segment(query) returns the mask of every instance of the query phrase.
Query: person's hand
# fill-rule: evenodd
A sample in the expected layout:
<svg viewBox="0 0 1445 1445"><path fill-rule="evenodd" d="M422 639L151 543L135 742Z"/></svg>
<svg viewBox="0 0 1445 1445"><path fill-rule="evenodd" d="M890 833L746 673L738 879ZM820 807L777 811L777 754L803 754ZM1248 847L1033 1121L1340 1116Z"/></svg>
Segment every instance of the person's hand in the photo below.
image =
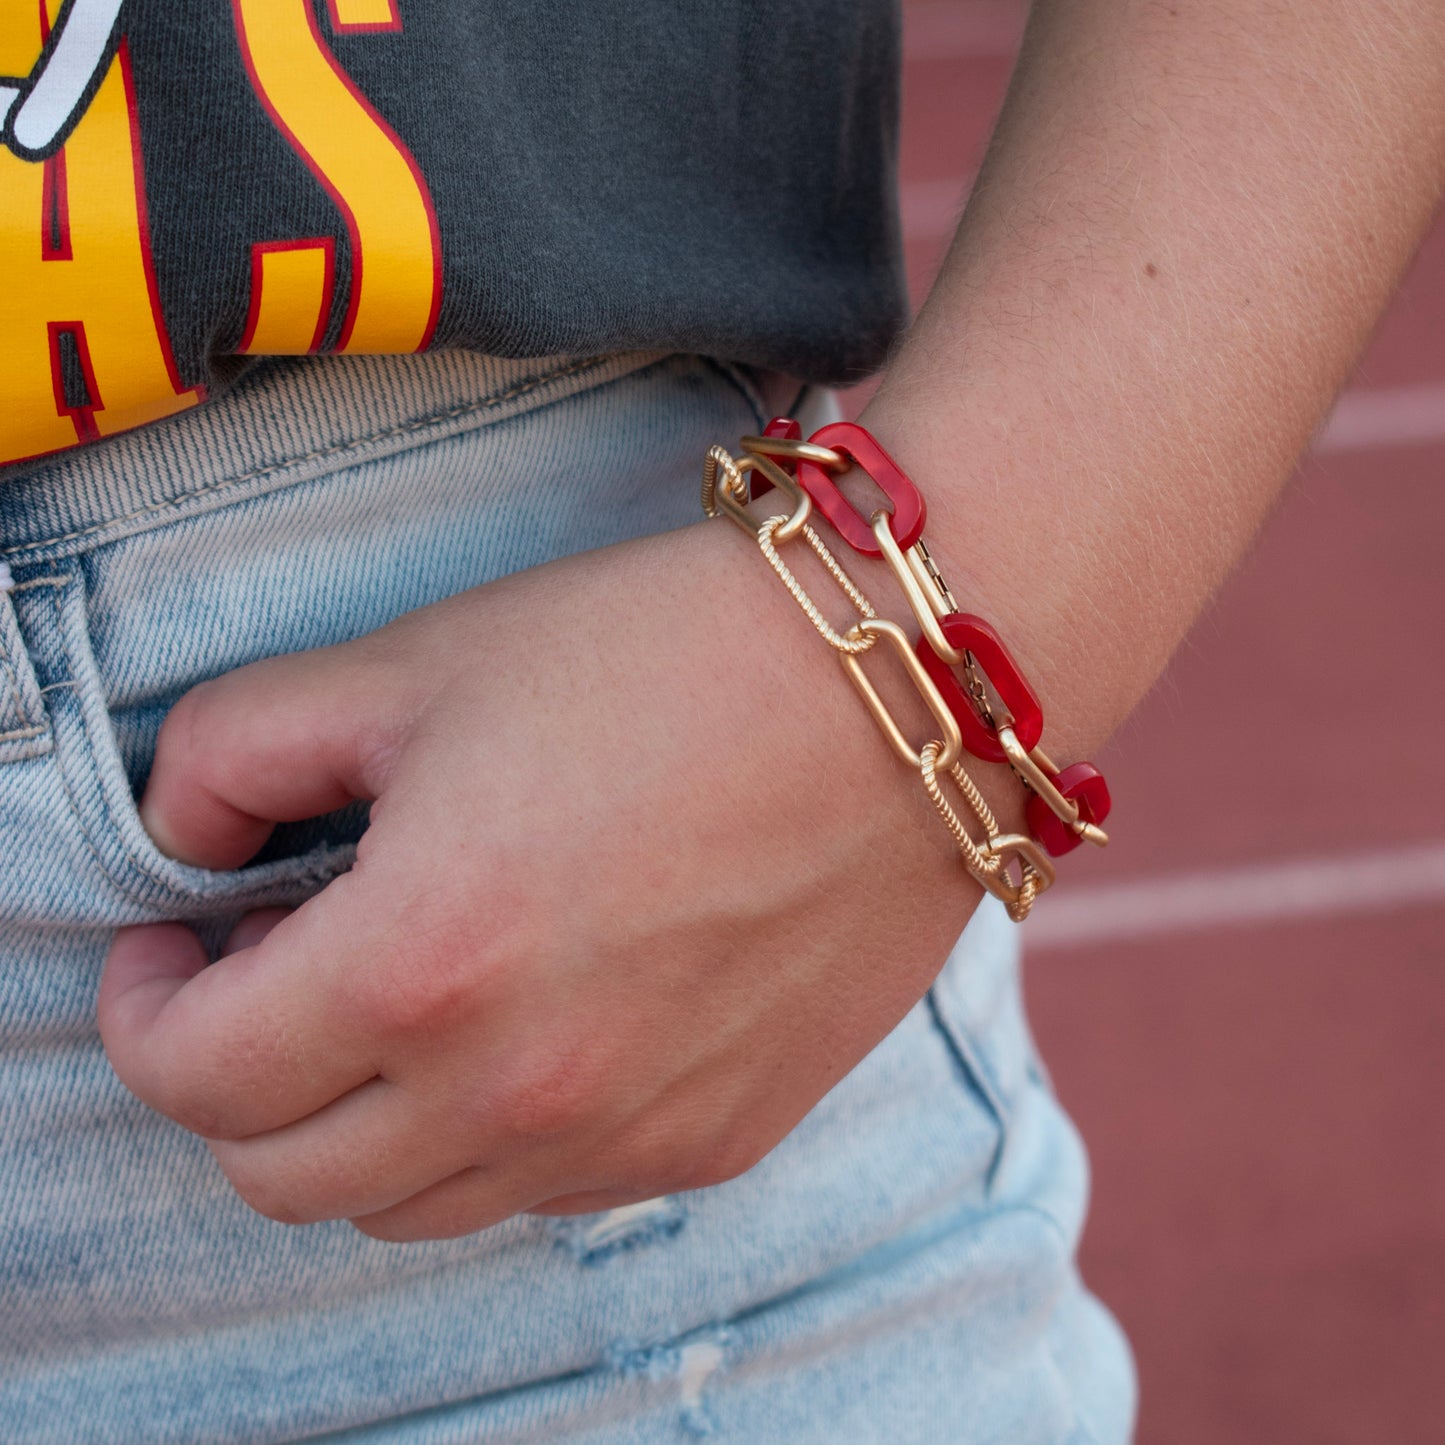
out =
<svg viewBox="0 0 1445 1445"><path fill-rule="evenodd" d="M829 651L744 540L721 522L556 563L424 608L355 643L251 665L191 691L166 720L141 811L163 850L201 867L234 868L256 853L275 822L321 814L357 797L376 800L355 867L294 913L251 915L215 965L182 925L137 926L116 936L100 992L101 1035L119 1077L144 1101L205 1138L240 1196L264 1214L290 1223L345 1217L374 1237L401 1240L467 1234L525 1210L587 1211L726 1180L753 1165L894 1025L926 989L978 897L920 791L879 738Z"/></svg>

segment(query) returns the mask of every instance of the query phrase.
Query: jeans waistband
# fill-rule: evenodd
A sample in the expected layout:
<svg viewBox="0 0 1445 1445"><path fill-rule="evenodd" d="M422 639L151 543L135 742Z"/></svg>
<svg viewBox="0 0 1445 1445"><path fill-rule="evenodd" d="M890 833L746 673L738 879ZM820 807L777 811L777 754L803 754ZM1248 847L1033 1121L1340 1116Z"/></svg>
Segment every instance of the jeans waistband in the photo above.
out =
<svg viewBox="0 0 1445 1445"><path fill-rule="evenodd" d="M376 456L415 445L423 431L439 436L478 425L479 418L500 420L621 377L661 359L659 353L629 353L604 356L503 359L461 350L415 355L281 359L260 363L227 394L177 417L83 447L0 480L0 557L12 564L39 563L84 551L174 520L178 510L205 510L209 493L224 494L237 481L274 473L279 486L334 466L337 452L365 443Z"/></svg>

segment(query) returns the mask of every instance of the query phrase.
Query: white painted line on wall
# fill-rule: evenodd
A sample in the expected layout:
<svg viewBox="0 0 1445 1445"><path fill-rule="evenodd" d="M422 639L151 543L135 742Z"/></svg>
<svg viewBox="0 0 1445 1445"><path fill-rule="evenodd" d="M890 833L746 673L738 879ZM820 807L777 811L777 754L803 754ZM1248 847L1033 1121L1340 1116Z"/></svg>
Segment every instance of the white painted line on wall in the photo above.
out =
<svg viewBox="0 0 1445 1445"><path fill-rule="evenodd" d="M1313 443L1312 450L1321 455L1396 445L1413 445L1445 440L1445 381L1390 388L1352 390L1343 395Z"/></svg>
<svg viewBox="0 0 1445 1445"><path fill-rule="evenodd" d="M1024 0L971 0L964 5L955 0L911 0L903 10L903 53L905 61L1011 58L1017 50L1028 8Z"/></svg>
<svg viewBox="0 0 1445 1445"><path fill-rule="evenodd" d="M1030 952L1135 940L1146 937L1372 913L1394 907L1445 902L1445 841L1346 855L1168 875L1059 893L1043 899L1025 927L1025 945Z"/></svg>

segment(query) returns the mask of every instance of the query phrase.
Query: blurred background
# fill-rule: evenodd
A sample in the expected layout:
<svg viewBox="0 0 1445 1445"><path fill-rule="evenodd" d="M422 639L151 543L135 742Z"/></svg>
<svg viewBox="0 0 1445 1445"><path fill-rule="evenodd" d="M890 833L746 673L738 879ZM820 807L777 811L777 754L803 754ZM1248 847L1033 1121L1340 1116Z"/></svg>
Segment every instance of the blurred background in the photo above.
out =
<svg viewBox="0 0 1445 1445"><path fill-rule="evenodd" d="M1219 1445L1223 1442L1436 1445L1445 1438L1445 991L1445 485L1445 227L1440 225L1255 553L1204 617L1163 681L1099 761L1112 785L1117 826L1108 852L1072 858L1063 883L1027 925L1028 987L1035 1030L1058 1089L1090 1144L1096 1186L1082 1257L1086 1279L1124 1321L1140 1360L1142 1445ZM1021 0L906 0L902 195L912 293L921 301L946 246L1006 87L1026 8Z"/></svg>

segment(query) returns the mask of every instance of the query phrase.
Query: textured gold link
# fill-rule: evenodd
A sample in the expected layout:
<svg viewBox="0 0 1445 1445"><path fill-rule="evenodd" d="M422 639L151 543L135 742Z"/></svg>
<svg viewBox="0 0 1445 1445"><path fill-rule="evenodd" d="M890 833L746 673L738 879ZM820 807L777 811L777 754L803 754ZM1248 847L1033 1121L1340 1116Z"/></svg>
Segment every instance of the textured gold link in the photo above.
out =
<svg viewBox="0 0 1445 1445"><path fill-rule="evenodd" d="M763 457L747 454L736 460L720 446L709 449L704 461L701 500L708 517L724 514L750 536L756 538L761 522L748 509L750 500L745 478L752 471L761 471L779 492L793 501L794 510L774 533L775 542L784 543L793 540L807 524L811 513L811 500L794 479L775 463ZM718 486L719 471L725 477L724 485Z"/></svg>
<svg viewBox="0 0 1445 1445"><path fill-rule="evenodd" d="M986 836L982 843L973 839L943 792L937 776L941 743L929 742L920 753L920 776L926 791L958 847L968 871L985 890L1002 901L1014 922L1021 922L1028 915L1037 896L1051 885L1056 875L1051 861L1033 839L1019 834L1000 834L995 818L970 776L957 764L948 773L983 826ZM1019 863L1019 881L1015 884L1006 871L1011 860Z"/></svg>
<svg viewBox="0 0 1445 1445"><path fill-rule="evenodd" d="M714 518L719 515L717 500L718 471L724 472L727 487L738 492L740 501L745 491L743 474L739 470L731 454L718 444L708 448L704 461L701 494L702 508L707 518Z"/></svg>
<svg viewBox="0 0 1445 1445"><path fill-rule="evenodd" d="M831 626L779 554L774 543L774 535L789 519L779 514L767 520L758 531L757 540L764 557L825 641L841 653L855 655L869 650L876 644L876 637L870 634L859 637L853 637L853 628L846 637ZM825 567L864 619L876 619L877 613L811 526L803 526L802 534Z"/></svg>
<svg viewBox="0 0 1445 1445"><path fill-rule="evenodd" d="M945 795L937 777L937 765L943 744L935 739L924 746L920 753L920 772L924 787L944 823L964 857L970 872L976 874L997 872L1002 866L1001 858L986 856L969 833ZM974 782L961 764L955 764L948 774L957 786L984 829L987 840L998 834L997 822Z"/></svg>
<svg viewBox="0 0 1445 1445"><path fill-rule="evenodd" d="M1029 870L1024 876L1016 899L1011 902L1005 901L1005 907L1012 921L1020 923L1025 920L1032 908L1037 895L1042 890L1038 875Z"/></svg>
<svg viewBox="0 0 1445 1445"><path fill-rule="evenodd" d="M982 887L1003 902L1014 922L1022 922L1032 907L1037 896L1051 886L1056 876L1052 862L1036 841L1027 835L1013 833L994 836L979 850L987 858L1000 861L1002 865L997 872L974 875ZM1012 859L1010 855L1015 855L1020 867L1020 881L1016 884L1007 876L1007 865Z"/></svg>

